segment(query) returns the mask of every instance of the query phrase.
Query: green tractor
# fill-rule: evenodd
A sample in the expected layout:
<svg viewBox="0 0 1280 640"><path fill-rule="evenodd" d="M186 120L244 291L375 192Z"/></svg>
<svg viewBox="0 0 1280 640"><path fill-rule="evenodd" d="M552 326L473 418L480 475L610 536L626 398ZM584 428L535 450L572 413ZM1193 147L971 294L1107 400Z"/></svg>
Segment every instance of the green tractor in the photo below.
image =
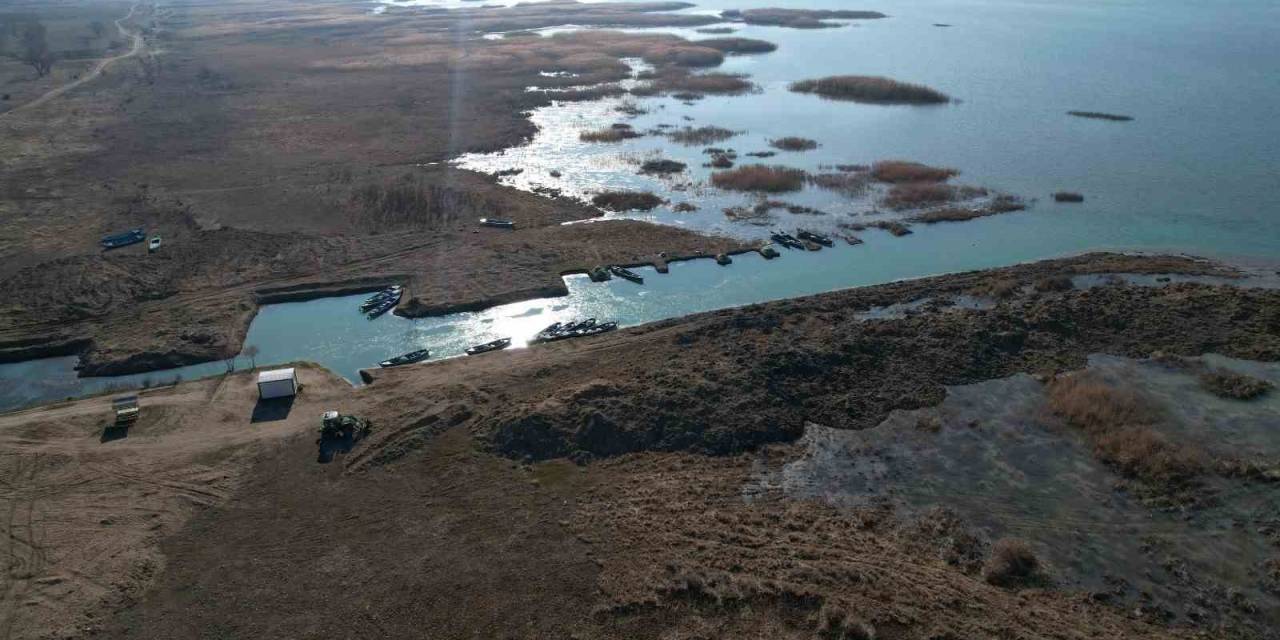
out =
<svg viewBox="0 0 1280 640"><path fill-rule="evenodd" d="M330 410L323 413L320 431L322 440L337 439L347 439L358 440L372 431L372 423L367 420L353 416L340 414L337 410Z"/></svg>

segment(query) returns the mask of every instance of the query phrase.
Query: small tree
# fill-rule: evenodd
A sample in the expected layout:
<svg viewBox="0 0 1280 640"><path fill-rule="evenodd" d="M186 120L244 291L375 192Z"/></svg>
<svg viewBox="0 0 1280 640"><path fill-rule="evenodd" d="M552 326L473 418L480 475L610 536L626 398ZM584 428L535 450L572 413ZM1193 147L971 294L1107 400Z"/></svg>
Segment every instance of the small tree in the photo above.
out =
<svg viewBox="0 0 1280 640"><path fill-rule="evenodd" d="M50 72L54 61L54 55L49 49L47 39L47 29L43 24L37 21L32 21L27 24L22 33L19 59L25 64L32 66L36 71L39 77L43 77Z"/></svg>
<svg viewBox="0 0 1280 640"><path fill-rule="evenodd" d="M243 351L243 355L251 359L251 368L256 369L256 357L260 352L259 347L251 344L245 347Z"/></svg>
<svg viewBox="0 0 1280 640"><path fill-rule="evenodd" d="M89 24L89 28L93 34L95 38L101 38L106 31L106 27L103 22L95 20Z"/></svg>
<svg viewBox="0 0 1280 640"><path fill-rule="evenodd" d="M236 365L236 356L232 355L224 361L227 373L231 373L235 371Z"/></svg>

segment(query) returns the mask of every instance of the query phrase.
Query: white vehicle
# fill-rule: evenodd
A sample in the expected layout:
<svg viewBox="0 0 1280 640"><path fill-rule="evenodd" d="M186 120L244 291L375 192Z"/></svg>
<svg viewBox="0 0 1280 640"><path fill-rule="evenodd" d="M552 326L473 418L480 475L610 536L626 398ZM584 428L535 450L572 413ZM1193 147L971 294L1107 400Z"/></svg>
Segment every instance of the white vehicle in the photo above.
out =
<svg viewBox="0 0 1280 640"><path fill-rule="evenodd" d="M148 251L153 252L157 251L161 246L161 237L157 235L151 238L148 245Z"/></svg>

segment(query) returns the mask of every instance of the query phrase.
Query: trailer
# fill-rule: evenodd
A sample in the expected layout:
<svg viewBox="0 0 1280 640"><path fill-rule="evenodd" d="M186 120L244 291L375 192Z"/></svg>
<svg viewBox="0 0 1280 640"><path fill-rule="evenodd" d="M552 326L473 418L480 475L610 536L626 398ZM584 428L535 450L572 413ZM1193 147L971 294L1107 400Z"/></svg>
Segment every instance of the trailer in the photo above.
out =
<svg viewBox="0 0 1280 640"><path fill-rule="evenodd" d="M292 397L296 395L298 390L298 382L295 369L291 368L259 372L257 383L261 400L266 400L281 398Z"/></svg>

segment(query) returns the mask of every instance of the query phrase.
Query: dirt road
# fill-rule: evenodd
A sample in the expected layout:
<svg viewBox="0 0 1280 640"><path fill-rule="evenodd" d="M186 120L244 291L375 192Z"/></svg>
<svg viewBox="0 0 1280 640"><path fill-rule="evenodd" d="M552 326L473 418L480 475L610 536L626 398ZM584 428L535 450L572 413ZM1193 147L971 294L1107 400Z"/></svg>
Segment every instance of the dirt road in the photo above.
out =
<svg viewBox="0 0 1280 640"><path fill-rule="evenodd" d="M90 70L71 82L64 84L49 91L29 102L6 112L0 114L0 119L25 110L37 107L54 99L102 75L106 68L115 62L137 56L145 49L145 41L140 31L130 31L124 27L124 23L133 17L141 3L136 3L125 16L114 21L115 25L121 36L132 39L132 44L129 52L99 60Z"/></svg>
<svg viewBox="0 0 1280 640"><path fill-rule="evenodd" d="M345 408L350 386L322 370L305 368L299 374L307 389L284 416L255 413L256 390L251 373L191 382L172 388L150 390L142 394L143 418L125 433L104 428L110 416L109 399L101 397L0 416L0 561L8 567L0 574L0 640L37 637L42 633L81 633L94 622L82 615L98 606L114 607L141 595L166 565L158 541L179 529L191 516L222 503L234 492L250 457L279 441L309 431L325 408Z"/></svg>

